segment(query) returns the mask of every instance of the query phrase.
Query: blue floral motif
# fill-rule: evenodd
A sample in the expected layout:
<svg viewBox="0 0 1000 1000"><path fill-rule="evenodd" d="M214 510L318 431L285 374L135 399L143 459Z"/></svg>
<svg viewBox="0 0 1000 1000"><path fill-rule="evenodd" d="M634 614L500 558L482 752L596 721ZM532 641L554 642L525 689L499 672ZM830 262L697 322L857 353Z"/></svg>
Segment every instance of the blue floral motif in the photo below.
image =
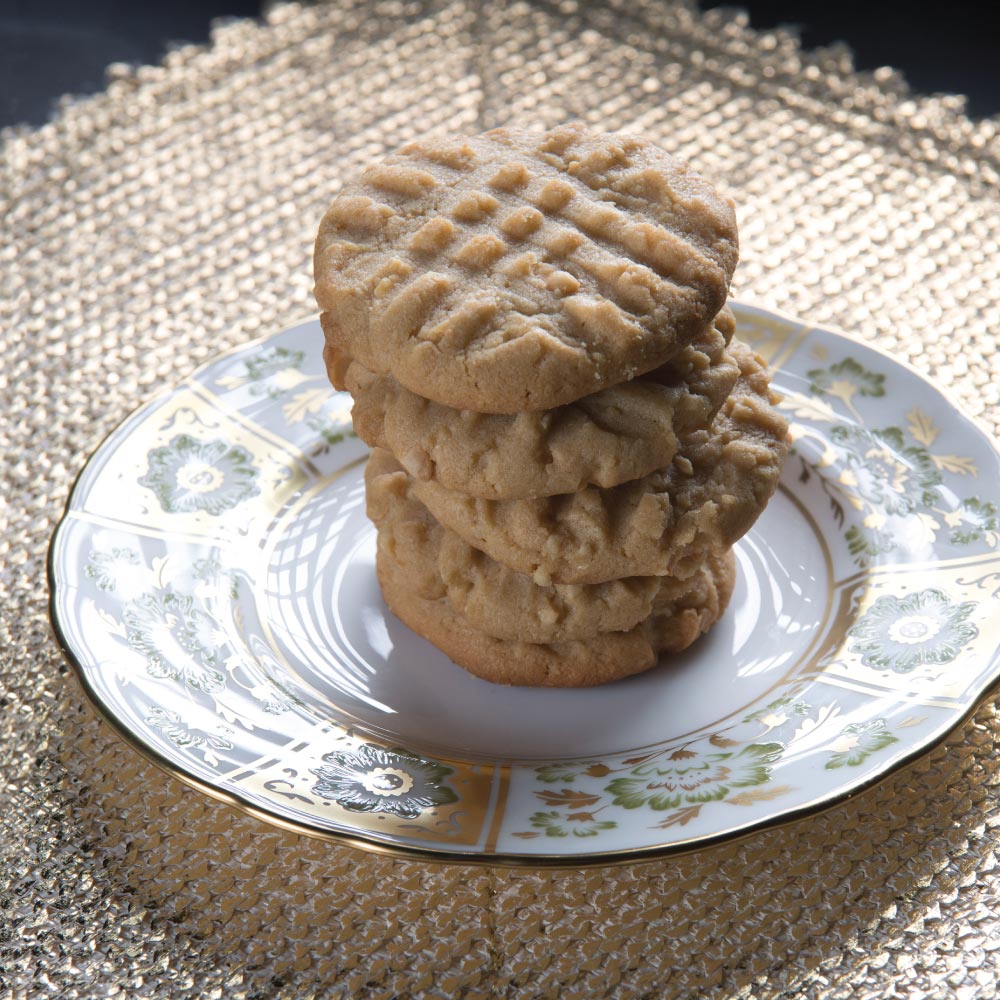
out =
<svg viewBox="0 0 1000 1000"><path fill-rule="evenodd" d="M190 513L200 511L216 516L259 493L253 457L248 450L220 439L205 441L187 434L174 436L167 446L152 449L148 454L148 472L137 482L153 491L164 511L168 513Z"/></svg>
<svg viewBox="0 0 1000 1000"><path fill-rule="evenodd" d="M855 641L849 647L849 652L861 654L862 662L868 667L906 673L926 664L943 664L953 661L965 646L978 635L978 628L967 620L977 606L974 602L954 603L939 589L928 589L901 597L888 595L879 597L847 634Z"/></svg>
<svg viewBox="0 0 1000 1000"><path fill-rule="evenodd" d="M333 751L323 756L324 765L311 771L319 779L311 790L317 795L334 802L348 810L358 812L381 812L412 820L426 810L458 801L458 795L444 782L453 769L400 749L384 750L370 743L350 751Z"/></svg>

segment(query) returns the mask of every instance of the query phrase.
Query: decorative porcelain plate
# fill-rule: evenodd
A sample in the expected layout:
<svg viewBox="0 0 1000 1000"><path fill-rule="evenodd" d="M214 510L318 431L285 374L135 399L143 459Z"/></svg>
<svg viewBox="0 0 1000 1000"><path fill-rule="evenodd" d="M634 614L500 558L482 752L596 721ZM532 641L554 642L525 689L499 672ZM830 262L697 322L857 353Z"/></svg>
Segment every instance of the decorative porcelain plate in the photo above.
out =
<svg viewBox="0 0 1000 1000"><path fill-rule="evenodd" d="M224 356L131 416L106 440L79 477L49 553L53 620L62 645L101 714L141 752L193 786L282 826L380 851L440 860L535 866L625 862L684 851L798 817L841 800L926 751L967 717L997 678L1000 631L1000 457L992 440L923 378L888 357L842 335L738 305L738 332L772 363L796 441L779 491L757 525L738 545L739 582L731 607L715 629L686 653L649 672L596 690L498 688L463 671L387 613L374 578L375 530L365 518L362 474L366 448L350 433L350 399L329 389L322 366L318 323L305 323Z"/></svg>

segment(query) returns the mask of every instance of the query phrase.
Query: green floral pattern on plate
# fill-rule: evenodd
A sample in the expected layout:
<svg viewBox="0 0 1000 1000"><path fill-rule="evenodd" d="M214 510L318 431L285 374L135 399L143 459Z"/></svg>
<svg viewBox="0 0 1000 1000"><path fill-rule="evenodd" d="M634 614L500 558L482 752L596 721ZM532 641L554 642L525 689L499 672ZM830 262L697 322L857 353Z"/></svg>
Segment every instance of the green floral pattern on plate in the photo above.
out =
<svg viewBox="0 0 1000 1000"><path fill-rule="evenodd" d="M226 730L227 735L222 735L221 728L213 733L198 730L185 722L179 712L167 710L155 705L150 710L145 720L148 724L164 733L174 746L183 749L187 748L200 751L207 764L214 765L220 762L216 752L228 751L234 749L234 744L228 736L232 734L232 730Z"/></svg>
<svg viewBox="0 0 1000 1000"><path fill-rule="evenodd" d="M114 592L122 575L136 570L141 564L139 553L128 547L115 547L108 551L92 551L84 570L87 576L92 579L101 590Z"/></svg>
<svg viewBox="0 0 1000 1000"><path fill-rule="evenodd" d="M899 550L902 537L912 544L934 544L939 537L946 537L952 545L967 546L984 541L991 550L1000 544L998 509L994 503L966 493L960 481L975 481L979 471L972 457L938 449L941 429L922 407L914 404L899 424L871 427L856 405L856 398L878 398L886 395L886 375L874 372L849 355L841 361L808 371L810 399L791 392L784 404L793 414L810 422L830 425L827 434L834 445L813 469L804 463L801 472L804 481L818 473L837 518L843 528L848 548L857 566L866 567ZM853 508L861 519L850 524L845 512ZM838 414L836 407L843 407L847 414Z"/></svg>
<svg viewBox="0 0 1000 1000"><path fill-rule="evenodd" d="M210 383L217 389L232 391L247 387L250 396L277 402L275 414L280 413L283 421L290 427L302 427L308 431L313 440L307 451L311 458L328 455L335 446L356 436L350 421L350 403L337 403L337 395L331 392L325 370L312 371L307 367L308 357L304 350L279 345L262 347L260 351L242 362L242 373L220 375Z"/></svg>
<svg viewBox="0 0 1000 1000"><path fill-rule="evenodd" d="M542 784L565 784L562 789L539 789L533 794L550 810L533 814L529 823L546 837L579 836L595 837L613 830L624 821L612 819L615 808L647 815L653 829L684 827L702 816L703 810L731 806L749 808L794 794L796 787L773 782L775 768L801 754L803 745L827 754L826 770L858 766L898 741L884 718L841 726L841 709L837 702L812 705L791 694L777 699L749 714L727 730L661 750L615 762L605 761L552 763L535 767L535 779ZM526 841L541 835L536 830L526 829L513 835ZM778 732L783 738L760 742L760 736Z"/></svg>
<svg viewBox="0 0 1000 1000"><path fill-rule="evenodd" d="M783 748L779 743L749 744L736 752L705 752L682 747L674 751L666 758L634 767L628 777L616 778L608 784L606 789L615 804L630 809L645 807L658 811L724 799L732 790L764 784L771 779L770 765L780 758Z"/></svg>
<svg viewBox="0 0 1000 1000"><path fill-rule="evenodd" d="M860 417L853 404L854 396L877 398L885 395L885 376L869 371L851 357L848 357L826 369L816 368L808 371L807 375L810 380L810 391L815 395L825 394L840 399L856 416Z"/></svg>
<svg viewBox="0 0 1000 1000"><path fill-rule="evenodd" d="M840 736L830 747L831 753L824 767L829 770L845 767L856 767L862 764L872 755L900 741L888 730L886 720L879 718L867 722L848 725L842 731Z"/></svg>
<svg viewBox="0 0 1000 1000"><path fill-rule="evenodd" d="M318 778L311 790L319 797L334 801L349 811L387 813L401 818L414 819L426 810L456 802L458 797L446 781L453 769L398 748L388 751L367 743L354 751L333 751L322 756L324 764L311 772Z"/></svg>
<svg viewBox="0 0 1000 1000"><path fill-rule="evenodd" d="M193 596L167 591L143 594L125 608L123 618L128 643L146 658L147 671L152 678L180 680L191 688L209 693L221 691L226 685L225 675L220 668L219 629L217 620L197 605Z"/></svg>
<svg viewBox="0 0 1000 1000"><path fill-rule="evenodd" d="M259 493L258 474L251 454L247 449L220 439L206 441L187 434L175 435L167 446L153 449L148 453L148 471L137 482L153 491L165 513L175 513L200 511L217 516Z"/></svg>
<svg viewBox="0 0 1000 1000"><path fill-rule="evenodd" d="M540 829L545 836L561 838L568 837L594 837L602 832L615 829L617 825L613 820L599 820L591 813L583 810L566 814L554 811L535 812L530 819L531 826Z"/></svg>
<svg viewBox="0 0 1000 1000"><path fill-rule="evenodd" d="M879 597L873 605L847 633L853 641L849 651L860 653L865 664L871 667L905 673L925 664L946 664L956 659L964 647L978 635L978 628L967 620L977 607L975 602L953 603L942 591L932 588L900 597L888 595Z"/></svg>
<svg viewBox="0 0 1000 1000"><path fill-rule="evenodd" d="M901 429L892 427L870 431L862 427L842 425L831 428L831 439L843 448L848 469L841 475L840 482L855 489L858 495L873 508L880 509L887 514L908 514L922 507L932 506L937 498L935 490L942 482L942 477L926 449L916 445L907 445Z"/></svg>
<svg viewBox="0 0 1000 1000"><path fill-rule="evenodd" d="M266 349L245 361L246 377L254 384L250 391L255 394L268 394L272 399L305 380L299 371L305 359L305 352L278 346L272 349Z"/></svg>
<svg viewBox="0 0 1000 1000"><path fill-rule="evenodd" d="M967 546L983 540L992 547L996 547L1000 528L1000 509L994 502L980 500L976 495L963 500L958 509L944 516L945 523L951 528L950 540L953 544Z"/></svg>

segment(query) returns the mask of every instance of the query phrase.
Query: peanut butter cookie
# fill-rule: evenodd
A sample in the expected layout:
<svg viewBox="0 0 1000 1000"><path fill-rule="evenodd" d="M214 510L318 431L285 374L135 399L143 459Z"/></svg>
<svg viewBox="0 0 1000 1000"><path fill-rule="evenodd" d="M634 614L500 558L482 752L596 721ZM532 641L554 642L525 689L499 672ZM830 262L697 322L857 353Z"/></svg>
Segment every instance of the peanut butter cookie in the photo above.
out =
<svg viewBox="0 0 1000 1000"><path fill-rule="evenodd" d="M593 486L572 494L525 500L484 500L449 491L430 481L413 480L412 490L437 520L494 559L543 583L595 583L628 576L683 575L698 565L701 552L727 549L752 526L776 489L789 444L786 419L774 408L766 365L745 345L734 339L729 351L740 366L741 377L711 426L687 433L670 465L647 476L606 490Z"/></svg>
<svg viewBox="0 0 1000 1000"><path fill-rule="evenodd" d="M449 407L491 413L549 410L651 371L669 360L711 322L724 304L739 251L733 205L680 161L641 137L590 133L572 124L544 133L501 128L466 140L416 140L365 171L336 197L321 222L314 253L315 292L327 341L326 356L332 382L340 388L346 359L353 359L377 375L389 374L411 391Z"/></svg>
<svg viewBox="0 0 1000 1000"><path fill-rule="evenodd" d="M721 617L730 599L735 581L735 561L731 550L709 559L691 579L686 593L672 601L657 605L647 619L628 631L602 633L588 639L545 644L497 639L476 629L451 607L446 597L430 598L421 596L405 572L382 547L377 551L377 577L387 605L400 620L468 671L491 682L512 685L570 687L592 686L618 680L655 667L660 653L678 653L692 644Z"/></svg>
<svg viewBox="0 0 1000 1000"><path fill-rule="evenodd" d="M573 492L591 484L608 488L668 465L677 450L679 433L710 423L735 384L740 369L726 351L736 326L729 308L724 308L710 327L666 365L632 381L606 389L553 410L510 414L485 414L443 406L410 392L389 375L375 375L356 362L349 366L344 383L354 398L353 421L358 435L371 445L389 449L414 478L433 480L446 489L488 499L519 499Z"/></svg>
<svg viewBox="0 0 1000 1000"><path fill-rule="evenodd" d="M445 596L451 608L475 629L497 638L542 643L588 638L601 632L630 630L651 614L655 606L678 598L690 588L668 577L633 577L590 585L554 584L542 587L529 576L505 567L438 524L413 495L409 478L384 451L375 451L365 472L369 515L378 527L378 546L389 555L418 595L432 601Z"/></svg>

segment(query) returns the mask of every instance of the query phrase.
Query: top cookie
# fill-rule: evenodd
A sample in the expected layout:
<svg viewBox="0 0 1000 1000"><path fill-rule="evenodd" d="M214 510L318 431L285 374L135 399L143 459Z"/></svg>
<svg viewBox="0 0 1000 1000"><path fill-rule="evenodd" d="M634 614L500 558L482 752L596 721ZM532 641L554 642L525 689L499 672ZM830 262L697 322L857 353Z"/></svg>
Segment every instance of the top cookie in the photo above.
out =
<svg viewBox="0 0 1000 1000"><path fill-rule="evenodd" d="M669 360L712 320L723 306L739 250L733 205L681 162L640 137L590 133L573 124L545 133L500 129L468 139L415 141L366 171L338 195L322 220L315 245L315 291L330 348L438 403L479 412L504 413L550 409L652 370Z"/></svg>

